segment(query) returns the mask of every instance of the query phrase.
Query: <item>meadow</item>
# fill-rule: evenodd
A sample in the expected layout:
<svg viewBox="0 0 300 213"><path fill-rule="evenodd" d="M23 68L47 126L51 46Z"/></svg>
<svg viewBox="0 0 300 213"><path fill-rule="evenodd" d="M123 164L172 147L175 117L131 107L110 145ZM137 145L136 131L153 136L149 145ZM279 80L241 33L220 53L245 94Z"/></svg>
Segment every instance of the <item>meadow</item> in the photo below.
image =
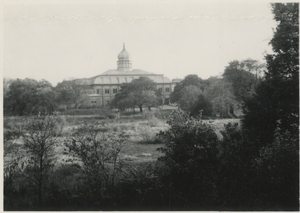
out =
<svg viewBox="0 0 300 213"><path fill-rule="evenodd" d="M67 158L64 154L64 141L71 136L72 131L85 124L98 126L99 125L111 132L124 132L129 137L126 143L122 149L122 152L120 158L126 162L147 162L156 161L158 157L163 154L156 150L164 145L164 144L156 138L157 133L167 130L169 126L166 122L168 115L171 111L165 110L167 111L137 113L132 115L125 115L118 117L114 115L112 119L107 116L97 114L91 115L62 115L61 117L63 125L59 135L58 142L56 146L55 151L57 158L57 163L61 164L65 163ZM203 120L203 122L210 124L219 138L222 139L221 130L224 130L224 124L230 123L239 123L239 119L211 119L207 120ZM19 125L23 122L24 118L22 117L4 117L4 132L8 132L13 130L17 130ZM22 145L22 141L19 137L10 142L17 147ZM4 150L5 154L5 163L12 157L9 153L12 150Z"/></svg>

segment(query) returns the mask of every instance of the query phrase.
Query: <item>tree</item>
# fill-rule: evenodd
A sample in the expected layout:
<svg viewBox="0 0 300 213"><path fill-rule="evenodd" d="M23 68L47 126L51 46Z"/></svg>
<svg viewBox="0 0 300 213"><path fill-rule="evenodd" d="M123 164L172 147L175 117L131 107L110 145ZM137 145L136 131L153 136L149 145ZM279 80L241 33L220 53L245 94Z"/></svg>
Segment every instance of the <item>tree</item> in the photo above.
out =
<svg viewBox="0 0 300 213"><path fill-rule="evenodd" d="M128 137L125 133L107 132L103 126L91 125L84 125L73 131L72 135L65 143L66 148L64 152L71 157L70 161L75 162L79 161L81 164L80 168L83 172L86 180L85 184L88 189L88 195L90 200L99 202L103 197L105 190L109 187L114 187L115 181L118 174L121 170L121 161L119 157L123 147L128 138Z"/></svg>
<svg viewBox="0 0 300 213"><path fill-rule="evenodd" d="M224 73L223 74L224 79L231 83L232 85L233 91L235 96L237 100L243 103L245 99L252 96L254 92L255 88L260 80L260 78L264 65L259 63L258 61L250 59L249 59L239 62L240 61L235 61L229 62L229 64L225 69Z"/></svg>
<svg viewBox="0 0 300 213"><path fill-rule="evenodd" d="M141 99L143 103L143 104L147 106L150 111L152 106L153 107L157 106L159 102L159 98L156 94L156 92L151 90L146 90L148 91L143 91L142 95L142 99Z"/></svg>
<svg viewBox="0 0 300 213"><path fill-rule="evenodd" d="M159 99L157 91L155 82L153 82L150 78L146 77L140 77L139 79L135 79L131 82L126 84L122 84L121 87L120 93L118 93L115 97L112 102L113 106L118 108L122 110L122 109L129 108L133 108L137 105L142 113L143 109L143 105L145 105L150 109L151 106L157 106L159 102Z"/></svg>
<svg viewBox="0 0 300 213"><path fill-rule="evenodd" d="M46 117L27 119L23 124L20 133L22 139L24 143L24 148L26 151L26 168L24 171L27 177L33 184L36 189L37 193L38 203L41 205L43 202L43 197L45 188L53 167L56 161L55 150L56 145L59 132L62 128L62 124L59 117L53 116L44 116Z"/></svg>
<svg viewBox="0 0 300 213"><path fill-rule="evenodd" d="M182 96L181 92L184 88L184 87L192 85L197 87L203 92L205 85L204 81L196 75L189 75L187 76L175 86L174 90L171 94L170 98L171 102L175 102L179 101L179 100Z"/></svg>
<svg viewBox="0 0 300 213"><path fill-rule="evenodd" d="M76 109L84 101L87 95L87 90L91 88L87 85L81 84L77 82L75 81L77 80L65 80L62 82L57 84L57 87L56 85L55 90L57 94L56 101L60 104L69 106L70 105L74 104Z"/></svg>
<svg viewBox="0 0 300 213"><path fill-rule="evenodd" d="M190 111L190 115L193 116L199 116L201 114L203 116L212 116L212 112L213 108L212 103L202 94L200 94L197 98L196 102L194 104L191 108Z"/></svg>
<svg viewBox="0 0 300 213"><path fill-rule="evenodd" d="M288 130L294 134L298 134L299 116L299 45L299 19L298 21L299 15L298 4L274 4L272 5L274 17L278 24L273 37L270 43L273 48L274 54L270 54L266 55L267 65L267 70L263 81L258 87L255 95L252 99L248 100L245 106L245 115L243 123L244 127L248 130L253 139L264 143L268 143L272 142L274 132L278 125L282 131Z"/></svg>
<svg viewBox="0 0 300 213"><path fill-rule="evenodd" d="M5 114L10 113L14 115L45 114L50 114L56 109L55 98L55 94L52 86L48 81L44 80L38 81L28 78L24 80L18 79L11 82L7 91L4 98L4 110Z"/></svg>
<svg viewBox="0 0 300 213"><path fill-rule="evenodd" d="M5 96L9 90L9 88L10 84L15 80L13 79L7 78L3 78L3 94L4 98Z"/></svg>
<svg viewBox="0 0 300 213"><path fill-rule="evenodd" d="M293 3L281 4L277 3L272 5L274 17L278 24L274 32L274 36L270 42L274 53L266 55L267 67L263 81L259 84L252 98L247 100L244 107L245 115L243 119L243 133L249 138L249 142L252 146L254 162L256 162L253 168L257 168L258 179L255 186L260 189L256 195L264 202L274 203L282 209L287 210L299 210L299 103L299 3Z"/></svg>
<svg viewBox="0 0 300 213"><path fill-rule="evenodd" d="M236 105L236 101L234 96L232 90L231 84L223 79L215 79L215 80L211 82L209 87L206 89L205 94L204 92L206 98L212 103L213 109L215 112L219 112L221 117L225 116L224 115L224 111L226 112L233 111L234 106Z"/></svg>
<svg viewBox="0 0 300 213"><path fill-rule="evenodd" d="M196 102L199 96L202 92L200 88L196 86L192 85L188 85L183 88L180 93L181 96L178 101L177 101L181 109L182 109L189 112Z"/></svg>
<svg viewBox="0 0 300 213"><path fill-rule="evenodd" d="M211 127L201 121L201 119L192 117L180 110L172 112L167 122L171 127L167 130L159 133L159 138L165 142L165 146L159 149L165 155L159 158L159 162L163 162L165 174L162 175L162 181L170 187L170 206L176 207L176 210L180 209L180 204L183 200L182 209L187 209L189 205L192 210L199 210L199 206L204 209L211 205L214 205L216 201L215 190L215 184L218 163L218 148L217 150L218 139L215 133Z"/></svg>

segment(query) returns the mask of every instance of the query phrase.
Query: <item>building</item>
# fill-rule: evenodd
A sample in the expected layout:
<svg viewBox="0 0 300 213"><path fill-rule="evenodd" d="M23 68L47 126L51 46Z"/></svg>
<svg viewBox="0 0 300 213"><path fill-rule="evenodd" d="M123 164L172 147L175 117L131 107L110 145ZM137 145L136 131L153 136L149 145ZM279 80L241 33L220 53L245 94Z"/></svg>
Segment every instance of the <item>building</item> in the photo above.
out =
<svg viewBox="0 0 300 213"><path fill-rule="evenodd" d="M119 92L121 88L121 84L130 82L134 79L137 79L141 77L148 77L154 81L157 85L157 87L162 93L162 101L165 105L170 103L170 95L178 81L177 80L173 81L166 77L162 74L156 74L139 69L132 69L132 65L129 54L126 50L123 43L123 50L118 54L117 69L111 69L99 75L90 78L84 79L79 79L75 80L76 84L83 85L89 89L84 90L87 94L83 105L88 106L93 106L98 107L102 106L109 105L115 95Z"/></svg>

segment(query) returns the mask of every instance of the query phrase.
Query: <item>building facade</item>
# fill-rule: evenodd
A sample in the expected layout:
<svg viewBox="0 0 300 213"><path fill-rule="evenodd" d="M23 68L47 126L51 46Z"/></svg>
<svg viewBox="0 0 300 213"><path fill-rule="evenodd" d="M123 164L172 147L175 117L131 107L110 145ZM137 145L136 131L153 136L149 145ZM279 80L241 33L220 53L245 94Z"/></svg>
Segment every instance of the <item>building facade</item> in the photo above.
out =
<svg viewBox="0 0 300 213"><path fill-rule="evenodd" d="M162 93L162 103L166 104L170 104L170 96L175 86L178 81L177 79L173 81L166 77L162 74L156 74L139 69L132 69L132 65L129 54L126 50L123 43L123 50L119 53L118 58L117 65L117 69L111 69L99 75L86 79L79 79L75 80L76 84L85 85L88 89L85 91L87 95L83 104L83 105L88 106L93 106L98 107L108 105L110 104L114 97L120 90L123 83L130 83L133 79L137 79L141 77L147 77L151 79L156 83L157 87Z"/></svg>

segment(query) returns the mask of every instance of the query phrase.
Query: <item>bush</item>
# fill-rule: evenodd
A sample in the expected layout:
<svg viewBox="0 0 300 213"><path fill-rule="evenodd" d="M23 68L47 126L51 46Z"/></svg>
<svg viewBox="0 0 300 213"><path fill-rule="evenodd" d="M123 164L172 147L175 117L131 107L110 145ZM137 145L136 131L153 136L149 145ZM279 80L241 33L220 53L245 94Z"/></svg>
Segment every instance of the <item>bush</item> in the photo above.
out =
<svg viewBox="0 0 300 213"><path fill-rule="evenodd" d="M241 128L238 123L229 123L224 125L225 129L220 131L223 137L222 141L219 146L220 153L219 154L220 162L219 166L218 183L218 191L219 197L221 204L225 210L252 210L248 208L252 205L255 205L254 202L255 197L253 195L252 190L250 186L250 182L255 173L252 169L251 162L253 153L249 142L244 136Z"/></svg>
<svg viewBox="0 0 300 213"><path fill-rule="evenodd" d="M78 161L80 164L80 169L84 172L85 186L90 193L86 194L86 197L90 200L90 204L100 205L104 200L107 189L114 186L119 174L122 162L119 156L123 146L127 139L127 136L123 133L118 134L114 132L108 132L104 126L84 125L79 128L74 130L72 137L68 139L65 143L66 148L65 152L69 154L72 162Z"/></svg>
<svg viewBox="0 0 300 213"><path fill-rule="evenodd" d="M52 170L55 164L56 157L54 151L56 144L57 137L60 133L59 132L62 128L61 126L63 121L59 117L53 116L46 116L42 117L29 117L22 124L18 133L24 145L17 150L16 150L9 161L5 166L5 182L6 188L5 195L9 198L6 202L6 208L20 210L23 208L27 208L32 210L41 208L45 203L45 199L48 195L48 190L49 182ZM10 194L14 195L18 198L17 205L12 205ZM22 192L25 197L27 198L22 198Z"/></svg>
<svg viewBox="0 0 300 213"><path fill-rule="evenodd" d="M159 132L159 138L165 143L165 147L158 149L166 155L158 160L165 164L165 173L161 177L164 184L172 186L172 203L177 211L178 210L186 208L189 210L196 210L207 209L215 204L217 199L215 193L218 160L218 148L217 150L218 139L212 128L201 121L201 120L191 117L182 111L178 110L172 112L168 121L166 122L170 125L170 129L164 132ZM181 202L183 198L186 202Z"/></svg>
<svg viewBox="0 0 300 213"><path fill-rule="evenodd" d="M164 196L162 192L162 186L156 174L156 167L154 163L137 163L131 166L127 166L125 171L123 173L121 180L117 186L117 197L116 202L118 202L119 210L125 210L138 211L145 210L149 211L162 210L166 210L168 209L163 207L166 206L164 202Z"/></svg>
<svg viewBox="0 0 300 213"><path fill-rule="evenodd" d="M66 115L95 115L104 116L104 118L109 114L111 114L111 109L105 108L93 108L89 109L71 109L61 112L61 114Z"/></svg>
<svg viewBox="0 0 300 213"><path fill-rule="evenodd" d="M152 128L144 127L140 127L138 130L138 132L140 135L142 139L141 142L146 143L154 143L156 140L156 132L151 129Z"/></svg>
<svg viewBox="0 0 300 213"><path fill-rule="evenodd" d="M259 156L254 159L254 166L257 170L258 179L257 186L260 188L256 195L260 202L266 205L269 210L298 210L299 187L299 157L298 153L299 147L299 141L298 136L293 135L288 131L280 132L280 128L277 128L274 134L275 138L273 143L266 146L260 150ZM273 207L276 203L276 208Z"/></svg>
<svg viewBox="0 0 300 213"><path fill-rule="evenodd" d="M278 210L297 210L298 206L299 188L298 190L299 180L299 169L298 152L299 144L298 137L296 137L288 131L282 132L278 127L275 132L274 137L274 141L270 144L262 146L257 153L257 141L253 141L246 136L238 124L230 124L225 125L225 130L221 132L223 136L223 140L219 147L220 151L220 162L218 188L219 198L222 205L225 210L267 210L271 211Z"/></svg>

